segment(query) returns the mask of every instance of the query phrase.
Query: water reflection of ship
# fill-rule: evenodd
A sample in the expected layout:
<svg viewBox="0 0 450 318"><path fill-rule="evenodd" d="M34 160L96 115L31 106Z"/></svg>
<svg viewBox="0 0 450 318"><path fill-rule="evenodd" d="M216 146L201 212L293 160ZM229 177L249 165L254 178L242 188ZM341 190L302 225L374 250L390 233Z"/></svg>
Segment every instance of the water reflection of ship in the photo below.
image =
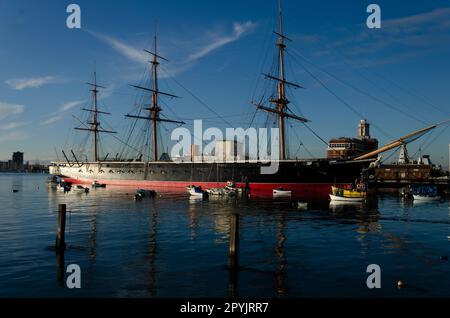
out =
<svg viewBox="0 0 450 318"><path fill-rule="evenodd" d="M274 252L277 259L277 265L274 271L275 277L275 285L277 296L286 296L287 290L285 282L286 270L286 265L285 242L287 238L285 234L286 222L286 211L280 211L276 224L277 224L277 231L276 242L274 248ZM230 236L230 215L234 212L236 207L230 206L231 205L219 204L223 201L228 199L221 198L213 201L215 203L214 208L208 207L214 210L214 214L208 214L208 216L212 216L214 224L214 232L219 235L220 238L216 239L215 243L219 244L223 243ZM199 218L201 214L202 199L191 200L188 212L189 220L189 226L191 230L191 237L192 239L196 237L199 224ZM228 288L228 292L231 297L237 296L238 275L237 271L230 274L230 279ZM245 214L241 214L241 218L245 218ZM243 228L241 220L241 223L240 227Z"/></svg>
<svg viewBox="0 0 450 318"><path fill-rule="evenodd" d="M197 237L197 232L199 225L199 219L196 211L195 204L197 201L198 200L194 200L189 202L191 203L189 206L188 212L189 222L189 227L191 231L191 232L190 236L191 240L195 240Z"/></svg>
<svg viewBox="0 0 450 318"><path fill-rule="evenodd" d="M357 231L360 234L375 233L379 233L381 230L381 225L379 224L380 214L378 207L378 197L375 196L366 202L356 202L352 203L344 202L330 202L329 208L332 213L332 216L337 220L341 219L346 222L353 220L359 224Z"/></svg>
<svg viewBox="0 0 450 318"><path fill-rule="evenodd" d="M209 205L213 205L215 206L211 209L215 212L212 214L214 223L214 232L217 234L221 234L222 238L228 236L230 223L229 219L229 215L233 210L234 205L237 201L236 197L209 196L207 200L200 196L189 196L189 207L188 211L189 223L189 227L191 230L191 239L195 239L197 236L197 232L199 225L199 213L204 202L208 202Z"/></svg>
<svg viewBox="0 0 450 318"><path fill-rule="evenodd" d="M276 280L277 292L278 296L282 296L286 294L287 291L285 285L286 260L284 244L286 240L285 229L286 216L284 211L280 213L278 227L277 243L275 251L278 258L278 267L276 273Z"/></svg>
<svg viewBox="0 0 450 318"><path fill-rule="evenodd" d="M92 208L91 218L92 217L90 224L91 224L91 227L88 239L88 249L89 257L93 264L94 262L95 264L97 253L96 255L97 239L97 207L95 204Z"/></svg>
<svg viewBox="0 0 450 318"><path fill-rule="evenodd" d="M215 243L220 243L224 238L228 236L230 224L229 215L233 210L232 206L225 204L221 204L223 199L216 199L216 200L209 198L208 201L210 207L212 203L216 203L213 208L210 209L214 211L214 213L210 214L213 218L214 226L214 231L216 234L220 234L220 239ZM191 239L196 239L197 233L199 222L199 216L201 212L204 199L201 197L195 197L191 196L189 199L189 207L188 212L189 222L189 226L191 230Z"/></svg>
<svg viewBox="0 0 450 318"><path fill-rule="evenodd" d="M156 260L158 248L157 241L158 214L155 202L153 200L150 207L151 219L151 223L149 245L148 256L147 258L149 262L149 282L148 286L151 297L156 297L156 275L157 271L156 266Z"/></svg>

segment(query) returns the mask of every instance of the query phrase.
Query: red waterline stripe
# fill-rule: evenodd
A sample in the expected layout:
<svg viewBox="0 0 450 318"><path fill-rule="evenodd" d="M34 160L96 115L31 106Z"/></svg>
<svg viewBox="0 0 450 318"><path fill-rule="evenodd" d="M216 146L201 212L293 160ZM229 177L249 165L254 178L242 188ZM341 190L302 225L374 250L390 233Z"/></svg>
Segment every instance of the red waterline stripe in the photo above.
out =
<svg viewBox="0 0 450 318"><path fill-rule="evenodd" d="M302 196L327 197L331 190L331 186L334 185L345 188L349 188L351 185L346 183L342 184L322 183L248 183L252 193L263 195L272 195L273 188L274 189L282 187L285 190L290 190L294 196ZM200 186L204 189L207 189L217 187L223 187L228 184L225 182L200 182L178 181L160 181L138 180L105 180L99 179L95 181L108 185L127 186L133 186L141 188L185 189L188 186L193 185ZM91 184L93 180L86 179L64 178L65 181L74 183L75 184ZM236 187L245 187L245 183L236 183Z"/></svg>

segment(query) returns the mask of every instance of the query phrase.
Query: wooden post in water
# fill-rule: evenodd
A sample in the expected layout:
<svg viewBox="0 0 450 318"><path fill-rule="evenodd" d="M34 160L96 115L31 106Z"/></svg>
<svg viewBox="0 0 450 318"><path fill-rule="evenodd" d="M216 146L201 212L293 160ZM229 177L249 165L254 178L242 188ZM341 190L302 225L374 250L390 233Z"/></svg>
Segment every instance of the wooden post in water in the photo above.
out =
<svg viewBox="0 0 450 318"><path fill-rule="evenodd" d="M57 230L56 247L56 251L59 252L64 252L66 246L65 245L65 237L66 217L66 204L59 204L58 209L58 226Z"/></svg>
<svg viewBox="0 0 450 318"><path fill-rule="evenodd" d="M57 267L57 271L56 275L57 281L57 285L58 287L62 287L64 286L65 268L65 254L63 250L62 252L58 252L56 253Z"/></svg>
<svg viewBox="0 0 450 318"><path fill-rule="evenodd" d="M236 269L238 265L239 235L239 214L235 213L234 212L231 216L230 225L230 233L229 254L229 265L230 269Z"/></svg>
<svg viewBox="0 0 450 318"><path fill-rule="evenodd" d="M230 219L230 232L229 255L229 280L228 293L230 298L235 298L237 294L238 270L239 248L239 214L233 213Z"/></svg>

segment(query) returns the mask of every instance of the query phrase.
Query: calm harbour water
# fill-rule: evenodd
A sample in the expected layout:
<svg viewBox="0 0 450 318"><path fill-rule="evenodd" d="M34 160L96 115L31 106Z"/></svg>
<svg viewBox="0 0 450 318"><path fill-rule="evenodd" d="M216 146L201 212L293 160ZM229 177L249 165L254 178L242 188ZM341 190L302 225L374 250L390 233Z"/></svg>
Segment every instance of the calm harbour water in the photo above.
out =
<svg viewBox="0 0 450 318"><path fill-rule="evenodd" d="M224 199L190 200L187 194L159 192L157 198L134 202L133 195L136 189L113 187L91 190L89 194L69 192L65 194L46 186L47 175L17 174L0 174L0 297L228 297L232 289L239 297L450 297L450 261L441 260L441 256L450 255L450 214L449 201L417 204L405 202L394 196L380 196L369 205L343 206L331 206L326 202L316 202L306 211L298 211L289 200L274 200L251 198L247 200ZM230 284L227 265L228 259L229 217L232 212L240 212L240 265L236 285ZM66 203L69 211L67 219L66 240L69 247L63 261L49 247L55 243L58 203ZM66 265L74 263L81 266L82 289L63 288L57 274L63 270L62 261ZM367 265L374 263L381 266L381 289L371 291L366 287ZM399 279L408 284L402 289L397 289L396 284ZM20 190L13 194L12 189Z"/></svg>

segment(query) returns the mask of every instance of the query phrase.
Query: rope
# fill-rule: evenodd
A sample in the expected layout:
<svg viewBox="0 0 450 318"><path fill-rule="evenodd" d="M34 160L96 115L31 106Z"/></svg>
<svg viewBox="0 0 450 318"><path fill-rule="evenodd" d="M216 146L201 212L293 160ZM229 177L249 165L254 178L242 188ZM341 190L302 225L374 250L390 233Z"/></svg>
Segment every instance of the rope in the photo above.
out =
<svg viewBox="0 0 450 318"><path fill-rule="evenodd" d="M296 54L303 60L317 69L338 81L339 82L349 87L363 95L364 95L376 101L385 106L397 111L398 112L410 118L423 124L427 125L428 123L406 112L387 102L369 93L364 91L345 81L341 79L320 67L314 64L307 59L299 53L294 51L295 55ZM294 60L295 56L291 55Z"/></svg>
<svg viewBox="0 0 450 318"><path fill-rule="evenodd" d="M231 127L233 127L233 125L225 119L211 107L209 106L202 100L178 81L174 78L171 78L173 81L183 89L192 97L198 102L206 108L213 113L225 123Z"/></svg>
<svg viewBox="0 0 450 318"><path fill-rule="evenodd" d="M428 145L424 146L426 147L421 150L424 151L440 137L448 128L449 126L448 124L444 129L431 140L428 144Z"/></svg>
<svg viewBox="0 0 450 318"><path fill-rule="evenodd" d="M322 81L309 70L303 63L299 62L299 63L308 74L314 79L325 89L339 101L343 104L353 112L360 118L365 118L368 116L365 116L344 100L332 90ZM394 138L388 134L383 130L376 125L372 123L372 125L376 128L383 134L390 139Z"/></svg>

